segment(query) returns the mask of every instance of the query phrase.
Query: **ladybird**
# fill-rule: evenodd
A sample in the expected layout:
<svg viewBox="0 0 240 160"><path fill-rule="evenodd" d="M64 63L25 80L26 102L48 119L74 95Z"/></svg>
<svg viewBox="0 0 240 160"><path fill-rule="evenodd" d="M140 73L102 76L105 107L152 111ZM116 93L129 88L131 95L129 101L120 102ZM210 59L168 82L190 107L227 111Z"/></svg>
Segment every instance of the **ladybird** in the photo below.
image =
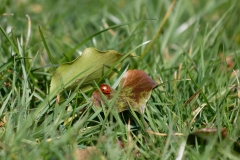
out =
<svg viewBox="0 0 240 160"><path fill-rule="evenodd" d="M110 94L111 92L111 88L106 84L101 84L100 86L100 90L105 94Z"/></svg>

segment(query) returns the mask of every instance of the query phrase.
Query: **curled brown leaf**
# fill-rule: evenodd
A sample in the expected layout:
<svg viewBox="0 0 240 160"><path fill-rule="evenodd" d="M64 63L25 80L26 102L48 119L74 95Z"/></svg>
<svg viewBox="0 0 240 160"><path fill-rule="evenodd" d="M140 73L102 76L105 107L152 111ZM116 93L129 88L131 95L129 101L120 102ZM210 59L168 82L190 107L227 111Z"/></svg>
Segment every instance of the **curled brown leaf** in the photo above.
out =
<svg viewBox="0 0 240 160"><path fill-rule="evenodd" d="M127 110L132 109L137 112L144 113L146 105L147 102L151 94L152 89L156 87L157 83L152 80L144 71L140 70L130 70L125 73L120 83L120 92L115 102L115 108L120 112ZM100 96L103 95L99 93L99 90L95 90L92 95L92 100L94 105L98 107L100 106L103 101L103 97ZM111 88L111 91L109 95L107 92L107 94L103 92L103 93L109 101L110 100L112 99L116 91L115 90Z"/></svg>

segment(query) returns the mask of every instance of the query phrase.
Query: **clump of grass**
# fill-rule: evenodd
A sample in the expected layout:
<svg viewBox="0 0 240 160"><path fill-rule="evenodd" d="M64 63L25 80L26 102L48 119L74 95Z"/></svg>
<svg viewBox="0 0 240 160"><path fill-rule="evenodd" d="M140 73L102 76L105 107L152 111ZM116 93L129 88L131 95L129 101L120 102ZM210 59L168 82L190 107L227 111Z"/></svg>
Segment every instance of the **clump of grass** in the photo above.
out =
<svg viewBox="0 0 240 160"><path fill-rule="evenodd" d="M61 102L56 104L56 99L49 99L48 95L51 76L55 68L60 64L74 59L85 47L95 47L101 50L113 49L125 54L133 49L134 55L140 56L146 48L146 45L138 46L153 39L171 3L164 0L157 2L140 1L127 2L129 1L113 2L98 1L93 3L85 2L78 6L79 2L73 1L66 3L60 2L53 5L50 1L33 2L29 1L16 3L6 2L0 8L0 22L1 26L0 41L1 78L0 83L0 119L0 153L1 159L73 159L77 150L91 146L96 146L107 159L234 159L238 159L238 155L232 149L232 145L239 136L239 71L240 65L239 48L239 26L237 14L239 10L238 2L233 0L227 1L177 1L166 23L160 36L141 60L137 57L126 60L123 64L123 71L126 67L144 70L158 83L163 84L154 90L148 103L146 113L142 115L129 111L125 115L113 113L108 115L102 110L95 110L91 102L91 93L82 93L78 89L61 92ZM214 139L206 145L191 146L186 144L188 134L201 128L221 128L226 127L229 136L233 141L226 139L218 141ZM124 149L118 144L118 140L124 143ZM114 80L105 80L114 85ZM26 13L30 19L25 16Z"/></svg>

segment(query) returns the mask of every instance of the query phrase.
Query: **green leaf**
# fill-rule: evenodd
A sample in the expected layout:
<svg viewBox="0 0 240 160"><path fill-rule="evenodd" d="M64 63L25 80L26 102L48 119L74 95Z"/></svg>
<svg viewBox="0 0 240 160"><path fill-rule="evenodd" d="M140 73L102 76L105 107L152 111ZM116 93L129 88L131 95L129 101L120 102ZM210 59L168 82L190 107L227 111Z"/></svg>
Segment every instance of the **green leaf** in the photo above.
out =
<svg viewBox="0 0 240 160"><path fill-rule="evenodd" d="M108 72L110 67L120 65L116 63L124 56L113 50L109 50L105 52L103 52L99 51L94 48L87 48L81 53L83 54L74 60L74 61L63 64L59 66L54 74L53 74L51 82L50 91L50 95L54 96L54 95L58 93L64 88L75 87L81 82L82 84L80 88L87 87L92 84L93 81L99 81L104 76L104 72Z"/></svg>

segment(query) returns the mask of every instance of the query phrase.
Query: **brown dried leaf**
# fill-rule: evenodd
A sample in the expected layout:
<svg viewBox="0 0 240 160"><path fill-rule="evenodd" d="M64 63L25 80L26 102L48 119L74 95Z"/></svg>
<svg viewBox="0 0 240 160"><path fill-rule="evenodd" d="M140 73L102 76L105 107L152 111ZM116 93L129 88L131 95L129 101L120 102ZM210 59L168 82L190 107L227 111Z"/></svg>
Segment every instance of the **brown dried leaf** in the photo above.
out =
<svg viewBox="0 0 240 160"><path fill-rule="evenodd" d="M203 128L201 129L196 131L190 134L187 139L188 144L195 145L196 140L197 140L199 145L200 144L206 145L208 141L209 142L216 136L218 135L218 129L214 128L215 129L207 128ZM227 139L225 140L232 141L233 143L233 150L238 153L240 153L240 143L237 142L228 137L228 133L226 128L222 128L220 131L220 135L222 139Z"/></svg>
<svg viewBox="0 0 240 160"><path fill-rule="evenodd" d="M197 139L199 141L203 141L205 143L213 139L213 137L218 135L218 129L214 128L215 129L207 128L203 128L201 129L196 131L192 133L188 136L188 140L187 140L189 144L195 144L195 139ZM223 139L226 138L228 133L227 134L227 129L225 128L223 128L219 131L221 132L221 136Z"/></svg>
<svg viewBox="0 0 240 160"><path fill-rule="evenodd" d="M119 112L121 112L125 110L128 110L130 106L132 109L141 113L144 113L146 105L146 103L148 100L151 94L152 89L156 87L157 83L152 80L143 70L128 70L124 76L121 81L122 85L122 88L118 101L116 102L116 106Z"/></svg>
<svg viewBox="0 0 240 160"><path fill-rule="evenodd" d="M146 103L148 100L151 94L152 89L157 86L156 82L153 81L144 71L140 70L130 70L125 73L125 74L122 79L120 84L122 84L121 90L117 99L115 103L115 108L120 112L127 110L129 110L130 107L134 110L141 113L144 113L146 105ZM98 90L95 90L92 95L92 100L94 104L95 107L100 107L103 102L103 97L101 97L101 95ZM111 88L111 92L109 94L103 93L109 101L113 98L116 91L115 90Z"/></svg>
<svg viewBox="0 0 240 160"><path fill-rule="evenodd" d="M96 147L92 146L93 147L88 147L84 149L77 149L76 152L76 159L79 160L104 160L106 159L102 154Z"/></svg>
<svg viewBox="0 0 240 160"><path fill-rule="evenodd" d="M226 56L226 58L222 52L220 55L220 57L221 57L223 62L226 63L226 67L228 67L225 69L229 70L233 70L232 69L234 66L234 60L232 56ZM221 69L224 70L224 68Z"/></svg>
<svg viewBox="0 0 240 160"><path fill-rule="evenodd" d="M233 57L229 56L227 56L226 59L227 68L230 70L231 69L235 66L234 65Z"/></svg>

